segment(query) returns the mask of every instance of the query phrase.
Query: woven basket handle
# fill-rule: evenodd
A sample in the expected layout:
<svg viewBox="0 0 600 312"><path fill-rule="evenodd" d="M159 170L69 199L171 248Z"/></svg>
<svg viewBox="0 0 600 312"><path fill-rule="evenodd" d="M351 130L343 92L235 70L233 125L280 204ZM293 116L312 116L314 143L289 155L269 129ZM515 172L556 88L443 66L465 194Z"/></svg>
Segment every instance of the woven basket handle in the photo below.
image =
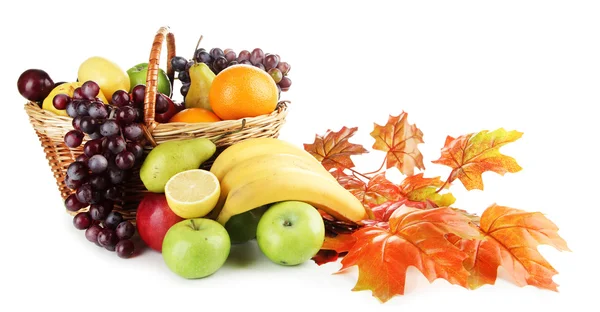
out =
<svg viewBox="0 0 600 312"><path fill-rule="evenodd" d="M161 50L166 37L167 49L167 75L170 80L171 86L173 86L174 74L170 61L176 54L175 45L175 40L174 35L170 32L168 27L161 27L156 34L155 37L150 54L148 65L144 103L144 117L146 137L154 147L156 144L151 134L153 130L158 124L155 120L155 108L158 83L158 76Z"/></svg>

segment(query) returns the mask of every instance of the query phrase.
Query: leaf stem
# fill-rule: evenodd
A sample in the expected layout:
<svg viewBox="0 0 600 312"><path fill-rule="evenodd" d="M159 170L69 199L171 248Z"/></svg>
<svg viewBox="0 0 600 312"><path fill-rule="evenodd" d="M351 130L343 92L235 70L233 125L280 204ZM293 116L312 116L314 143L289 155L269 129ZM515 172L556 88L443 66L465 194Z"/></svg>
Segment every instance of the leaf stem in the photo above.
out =
<svg viewBox="0 0 600 312"><path fill-rule="evenodd" d="M387 153L386 156L385 156L381 165L377 170L371 172L365 173L363 174L366 175L370 175L375 174L381 171L385 165L387 161Z"/></svg>
<svg viewBox="0 0 600 312"><path fill-rule="evenodd" d="M449 184L451 183L450 180L453 175L455 171L455 169L453 169L450 173L448 177L442 186L438 189L437 189L435 193L439 193L442 190Z"/></svg>
<svg viewBox="0 0 600 312"><path fill-rule="evenodd" d="M349 170L354 174L356 174L368 180L372 179L371 178L351 168L347 168L347 167L345 168Z"/></svg>

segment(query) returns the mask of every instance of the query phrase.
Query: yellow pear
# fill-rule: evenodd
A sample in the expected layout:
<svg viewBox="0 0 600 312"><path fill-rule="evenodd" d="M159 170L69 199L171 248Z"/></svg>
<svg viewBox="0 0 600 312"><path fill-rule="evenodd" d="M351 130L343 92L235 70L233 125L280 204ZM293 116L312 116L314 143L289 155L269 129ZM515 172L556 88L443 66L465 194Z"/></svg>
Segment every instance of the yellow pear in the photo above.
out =
<svg viewBox="0 0 600 312"><path fill-rule="evenodd" d="M194 107L208 109L206 110L212 111L208 97L211 85L216 75L212 71L206 63L196 63L189 68L190 86L187 94L185 98L185 107L190 108Z"/></svg>
<svg viewBox="0 0 600 312"><path fill-rule="evenodd" d="M80 81L78 82L64 83L59 85L54 88L44 100L42 104L42 109L50 111L60 116L68 116L65 110L60 110L56 109L53 105L53 99L56 95L61 94L65 94L72 98L75 89L82 86L84 82ZM106 104L108 104L107 100L101 92L99 92L98 97L100 100Z"/></svg>
<svg viewBox="0 0 600 312"><path fill-rule="evenodd" d="M118 90L130 91L130 79L127 73L123 70L115 63L105 58L97 56L93 56L84 61L80 66L78 72L78 79L81 83L90 80L95 82L99 85L101 92L107 99L111 99L114 92Z"/></svg>

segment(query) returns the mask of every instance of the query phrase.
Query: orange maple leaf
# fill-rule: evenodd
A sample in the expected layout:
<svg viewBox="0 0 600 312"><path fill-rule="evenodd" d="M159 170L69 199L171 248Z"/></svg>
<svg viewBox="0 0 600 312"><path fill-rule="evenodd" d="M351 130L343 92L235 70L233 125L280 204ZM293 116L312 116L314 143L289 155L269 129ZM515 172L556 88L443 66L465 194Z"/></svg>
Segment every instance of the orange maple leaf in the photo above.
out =
<svg viewBox="0 0 600 312"><path fill-rule="evenodd" d="M450 183L458 178L467 190L478 189L483 190L482 172L491 171L503 175L507 172L515 173L522 169L517 163L514 158L504 155L499 152L499 148L522 137L522 133L517 131L508 131L502 128L491 132L485 130L475 134L468 134L455 138L448 136L446 140L445 145L442 149L440 158L432 163L445 165L453 168L446 183Z"/></svg>
<svg viewBox="0 0 600 312"><path fill-rule="evenodd" d="M355 176L346 174L339 170L336 170L331 173L335 177L339 184L352 193L356 198L360 200L364 207L369 210L373 206L381 204L388 201L395 201L402 198L399 187L387 179L384 172L377 174L366 182Z"/></svg>
<svg viewBox="0 0 600 312"><path fill-rule="evenodd" d="M558 227L538 211L532 213L508 207L500 206L494 204L486 209L480 219L480 232L485 236L481 240L466 240L453 236L448 239L470 256L464 262L465 267L470 273L467 286L471 289L475 289L487 284L495 284L498 269L501 265L512 277L517 285L521 286L530 285L550 290L557 291L557 285L552 278L558 273L543 257L536 248L540 245L546 244L563 251L569 251L566 243L557 233Z"/></svg>
<svg viewBox="0 0 600 312"><path fill-rule="evenodd" d="M434 178L423 178L423 172L415 175L406 177L400 184L400 191L402 195L412 201L422 202L423 201L430 200L440 207L447 207L454 203L456 199L451 193L439 194L437 190L443 187L447 188L449 184L442 182L439 176Z"/></svg>
<svg viewBox="0 0 600 312"><path fill-rule="evenodd" d="M467 217L449 208L436 208L423 210L404 206L395 210L389 220L389 229L372 226L363 227L351 235L356 238L356 242L341 262L342 266L340 272L354 265L358 266L359 276L353 291L371 290L374 296L384 302L399 294L404 294L407 267L414 266L431 282L439 277L445 279L452 283L466 287L469 273L463 266L463 261L467 258L467 254L455 246L446 239L446 235L451 233L463 238L470 239L480 235L476 227L471 226Z"/></svg>
<svg viewBox="0 0 600 312"><path fill-rule="evenodd" d="M314 143L310 144L304 144L304 149L313 155L316 159L320 161L327 170L334 168L350 168L354 167L354 164L350 157L352 155L360 155L368 152L362 145L350 143L347 139L351 138L358 129L357 127L349 128L344 126L337 133L328 129L324 136L316 135Z"/></svg>
<svg viewBox="0 0 600 312"><path fill-rule="evenodd" d="M409 125L407 117L407 113L403 112L397 116L389 116L388 122L383 126L374 123L374 129L370 134L375 140L373 148L387 153L386 168L396 167L404 174L410 176L414 174L414 168L416 167L421 170L425 169L423 162L423 157L417 146L420 143L424 143L422 131L414 125Z"/></svg>

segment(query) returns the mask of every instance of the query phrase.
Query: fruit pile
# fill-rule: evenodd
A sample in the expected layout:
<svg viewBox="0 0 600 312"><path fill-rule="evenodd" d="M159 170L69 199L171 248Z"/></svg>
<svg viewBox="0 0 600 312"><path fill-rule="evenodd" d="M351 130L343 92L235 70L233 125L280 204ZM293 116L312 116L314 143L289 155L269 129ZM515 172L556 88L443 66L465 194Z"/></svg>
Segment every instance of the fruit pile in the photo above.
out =
<svg viewBox="0 0 600 312"><path fill-rule="evenodd" d="M77 73L77 81L55 83L48 73L39 69L30 69L23 72L18 79L17 86L20 94L28 100L37 104L45 111L59 116L70 117L73 129L64 134L64 144L71 149L81 148L81 152L66 170L65 184L73 192L65 198L65 208L74 214L73 223L75 228L85 231L85 237L93 243L110 251L115 251L119 257L128 258L135 252L131 239L136 231L136 222L131 218L132 213L122 211L125 201L125 187L134 178L140 179L153 170L154 177L162 177L176 173L161 165L160 173L149 167L144 149L148 144L144 131L144 104L148 63L140 63L125 71L115 63L103 57L93 56L81 63ZM224 57L230 58L232 50L225 53L219 49L212 49L209 58L202 48L196 50L195 58L181 66L181 57L173 58L172 62L187 90L184 101L177 101L172 98L173 83L164 70L159 69L154 121L161 123L207 123L261 116L272 113L278 105L281 79L274 79L265 66L256 66L257 59L253 57L254 62L237 64L228 61L226 68L220 65ZM279 55L265 55L258 49L252 54L260 57L260 65L265 58L268 70L279 71L278 66L289 72L290 65L279 61ZM162 162L183 164L189 162L189 158L173 157ZM212 156L216 151L200 147L193 157L203 155ZM165 193L165 186L157 188L153 185L147 185L149 192ZM152 156L164 149L170 149L170 142L156 147ZM191 162L192 166L186 169L198 169L202 162ZM286 91L291 81L285 87Z"/></svg>
<svg viewBox="0 0 600 312"><path fill-rule="evenodd" d="M166 267L179 276L189 279L204 278L217 272L229 257L232 244L242 244L255 239L264 256L279 265L294 266L312 259L319 265L342 258L340 272L357 265L359 277L354 290L369 290L383 302L404 293L407 269L413 266L431 281L440 278L469 289L496 282L498 268L502 266L519 286L531 285L552 290L558 289L552 278L557 272L536 249L542 243L560 250L568 250L567 244L557 233L558 227L542 214L493 204L479 216L452 206L456 199L448 189L459 182L468 190L483 189L482 173L491 171L501 174L518 172L522 169L513 158L500 153L499 148L519 139L523 133L501 129L447 137L439 159L431 163L450 167L451 171L446 179L424 176L425 165L418 145L423 143L423 132L408 120L406 112L390 117L385 125L374 124L372 148L385 153L380 169L363 174L356 168L351 157L369 152L362 145L348 142L358 129L345 127L336 132L330 130L302 148L276 138L250 138L234 143L217 153L216 139L188 137L163 142L150 148L144 131L145 79L148 69L147 63L138 64L126 72L108 59L93 57L80 64L77 82L54 83L46 72L38 69L26 70L18 79L19 93L49 113L72 118L72 128L64 137L64 144L69 148L82 151L66 170L65 184L73 191L65 200L65 208L74 213L73 224L91 242L124 258L134 256L136 247L132 239L136 234L150 248L161 253ZM237 55L231 50L212 49L208 52L200 47L190 61L178 56L170 60L182 84L183 102L172 101L173 81L161 70L158 76L158 92L155 99L155 121L162 123L211 123L270 114L276 109L281 91L287 91L292 82L287 77L290 67L275 54L265 54L259 49ZM121 213L124 201L124 188L133 178L140 179L146 192L134 210ZM386 171L393 168L406 177L399 184L386 179Z"/></svg>

